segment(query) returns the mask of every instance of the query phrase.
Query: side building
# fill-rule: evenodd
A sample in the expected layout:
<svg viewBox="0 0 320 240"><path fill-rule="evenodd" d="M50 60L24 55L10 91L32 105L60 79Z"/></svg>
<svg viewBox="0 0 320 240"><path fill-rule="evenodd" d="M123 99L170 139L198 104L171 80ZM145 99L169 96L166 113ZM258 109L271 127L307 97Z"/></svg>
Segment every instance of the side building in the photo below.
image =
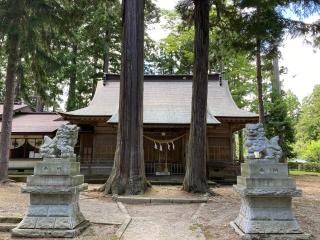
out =
<svg viewBox="0 0 320 240"><path fill-rule="evenodd" d="M52 137L55 136L55 132L59 127L67 122L63 120L61 116L56 113L38 112L34 112L34 110L25 104L15 104L12 125L11 143L9 161L9 176L18 178L33 173L33 169L36 162L41 160L41 157L39 153L39 148L42 144L45 135ZM1 132L2 119L3 105L0 105L0 115L1 119L0 124L0 130Z"/></svg>
<svg viewBox="0 0 320 240"><path fill-rule="evenodd" d="M191 116L192 76L188 75L147 75L144 81L144 153L146 173L148 177L153 176L168 175L173 176L184 175L186 152ZM118 117L119 93L119 75L108 75L104 85L103 81L98 82L95 94L89 106L81 109L61 114L64 120L80 126L79 139L76 149L81 163L82 171L87 177L100 178L106 178L111 171L116 145L116 140ZM253 123L258 121L257 114L239 109L232 98L227 81L221 80L219 74L209 74L207 123L208 129L208 157L207 168L209 177L222 180L234 180L240 170L239 165L234 153L234 133L244 127L246 123Z"/></svg>

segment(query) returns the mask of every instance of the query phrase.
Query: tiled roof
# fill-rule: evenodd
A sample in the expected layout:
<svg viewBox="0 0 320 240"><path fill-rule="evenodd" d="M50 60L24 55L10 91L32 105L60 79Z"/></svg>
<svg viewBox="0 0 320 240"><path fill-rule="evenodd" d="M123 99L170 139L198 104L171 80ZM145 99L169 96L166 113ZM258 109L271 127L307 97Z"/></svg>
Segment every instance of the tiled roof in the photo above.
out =
<svg viewBox="0 0 320 240"><path fill-rule="evenodd" d="M12 126L12 133L51 133L55 131L56 129L62 125L68 123L65 121L61 121L61 116L57 114L53 113L24 113L22 114L18 114L14 115ZM1 128L2 123L0 121L0 130Z"/></svg>
<svg viewBox="0 0 320 240"><path fill-rule="evenodd" d="M188 79L166 79L162 76L161 80L154 79L150 80L145 79L144 86L144 123L163 124L190 124L191 116L192 82ZM220 123L215 117L236 117L247 118L257 117L256 114L238 108L232 98L227 81L222 81L221 87L219 80L209 80L208 87L208 124ZM62 113L66 116L112 116L109 122L117 122L118 118L117 114L118 110L119 94L119 80L107 80L107 83L104 87L102 81L98 83L95 95L89 106L72 112Z"/></svg>

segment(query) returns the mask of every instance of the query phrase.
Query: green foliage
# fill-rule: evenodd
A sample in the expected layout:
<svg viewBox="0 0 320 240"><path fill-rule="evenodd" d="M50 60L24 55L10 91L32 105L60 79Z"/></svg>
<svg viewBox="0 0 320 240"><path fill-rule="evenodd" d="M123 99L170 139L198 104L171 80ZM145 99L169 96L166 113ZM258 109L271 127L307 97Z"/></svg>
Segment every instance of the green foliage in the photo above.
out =
<svg viewBox="0 0 320 240"><path fill-rule="evenodd" d="M84 0L48 1L44 0L36 1L26 0L26 9L24 17L21 48L18 80L20 86L22 98L35 108L39 106L39 110L45 109L52 110L60 109L65 101L67 110L73 110L86 106L92 97L96 86L97 80L102 77L102 72L120 73L121 31L121 1L105 0L90 1ZM159 21L159 10L153 1L147 0L145 7L145 24L151 24ZM7 19L1 17L7 11L0 11L0 46L8 31ZM0 0L0 10L6 9L9 0ZM0 62L0 77L3 76L3 68L5 61ZM0 60L6 57L1 46L0 51ZM146 51L146 59L151 55L150 51ZM3 80L1 77L0 87Z"/></svg>
<svg viewBox="0 0 320 240"><path fill-rule="evenodd" d="M299 156L303 157L305 160L315 162L320 162L319 153L320 155L320 85L316 85L311 95L305 98L301 107L301 111L296 126L296 133L297 141L295 145L295 150Z"/></svg>
<svg viewBox="0 0 320 240"><path fill-rule="evenodd" d="M301 149L301 156L308 161L312 162L316 162L320 163L320 140L316 141L311 141L307 143L303 149Z"/></svg>
<svg viewBox="0 0 320 240"><path fill-rule="evenodd" d="M301 105L299 101L297 96L291 91L289 91L291 90L287 91L283 97L284 102L285 101L287 109L287 113L289 117L293 120L294 125L297 123L299 115L301 109Z"/></svg>
<svg viewBox="0 0 320 240"><path fill-rule="evenodd" d="M311 140L319 140L320 138L320 85L316 85L311 95L307 97L303 100L303 103L301 109L301 113L296 127L297 135L297 140L305 143Z"/></svg>
<svg viewBox="0 0 320 240"><path fill-rule="evenodd" d="M279 136L279 143L282 148L284 154L283 159L296 157L294 152L292 144L294 143L295 139L294 129L293 122L294 121L288 113L288 107L286 101L284 100L284 96L279 95L272 91L271 96L272 101L267 103L266 106L268 110L268 114L266 124L266 135L270 138L274 136Z"/></svg>
<svg viewBox="0 0 320 240"><path fill-rule="evenodd" d="M309 172L315 172L320 173L320 164L319 162L309 163L304 163L288 162L288 166L290 170L298 170L304 172L302 171Z"/></svg>

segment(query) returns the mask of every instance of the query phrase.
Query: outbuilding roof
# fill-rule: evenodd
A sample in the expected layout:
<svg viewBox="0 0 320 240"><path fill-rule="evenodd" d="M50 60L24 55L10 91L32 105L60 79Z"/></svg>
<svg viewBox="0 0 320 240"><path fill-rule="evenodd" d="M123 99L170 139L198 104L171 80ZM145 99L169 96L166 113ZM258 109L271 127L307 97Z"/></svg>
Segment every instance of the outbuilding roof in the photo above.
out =
<svg viewBox="0 0 320 240"><path fill-rule="evenodd" d="M21 114L18 114L14 115L14 116L12 124L12 133L16 134L17 133L51 133L58 129L62 125L68 123L65 121L61 121L61 116L55 113L25 113ZM0 122L0 130L1 128L2 122Z"/></svg>
<svg viewBox="0 0 320 240"><path fill-rule="evenodd" d="M144 82L144 123L157 124L189 124L191 120L192 76L188 75L179 76L176 75L172 76L146 76ZM102 81L99 80L94 97L88 107L73 111L61 114L67 117L90 117L95 116L104 117L111 117L108 121L114 123L118 121L119 89L119 76L111 75L104 86ZM216 117L227 117L250 118L257 117L257 114L246 111L238 108L233 99L230 92L227 81L220 81L218 74L209 75L208 88L208 116L207 118L208 124L220 124Z"/></svg>
<svg viewBox="0 0 320 240"><path fill-rule="evenodd" d="M32 112L32 110L28 105L21 103L23 104L15 104L13 105L13 109L14 113L17 112ZM0 104L0 118L2 117L4 105L2 104Z"/></svg>

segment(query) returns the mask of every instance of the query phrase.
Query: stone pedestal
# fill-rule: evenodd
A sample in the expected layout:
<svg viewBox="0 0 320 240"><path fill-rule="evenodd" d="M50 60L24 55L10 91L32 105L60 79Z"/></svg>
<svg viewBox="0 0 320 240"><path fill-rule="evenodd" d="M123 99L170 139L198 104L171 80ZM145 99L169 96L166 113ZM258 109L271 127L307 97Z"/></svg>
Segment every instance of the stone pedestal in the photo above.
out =
<svg viewBox="0 0 320 240"><path fill-rule="evenodd" d="M42 162L37 163L34 170L34 175L28 177L26 187L22 187L22 193L30 193L30 205L25 216L21 222L12 232L12 236L29 237L74 237L83 231L89 224L80 211L79 206L79 193L87 188L87 184L84 184L84 176L80 174L80 163L76 162L75 157L68 157L66 158L44 158Z"/></svg>
<svg viewBox="0 0 320 240"><path fill-rule="evenodd" d="M241 208L238 217L231 224L244 239L309 239L309 235L303 234L296 219L293 214L292 209L292 197L301 196L302 192L296 189L294 180L288 176L288 168L286 163L280 163L275 159L248 159L241 166L241 176L238 176L237 183L234 187L241 197Z"/></svg>

